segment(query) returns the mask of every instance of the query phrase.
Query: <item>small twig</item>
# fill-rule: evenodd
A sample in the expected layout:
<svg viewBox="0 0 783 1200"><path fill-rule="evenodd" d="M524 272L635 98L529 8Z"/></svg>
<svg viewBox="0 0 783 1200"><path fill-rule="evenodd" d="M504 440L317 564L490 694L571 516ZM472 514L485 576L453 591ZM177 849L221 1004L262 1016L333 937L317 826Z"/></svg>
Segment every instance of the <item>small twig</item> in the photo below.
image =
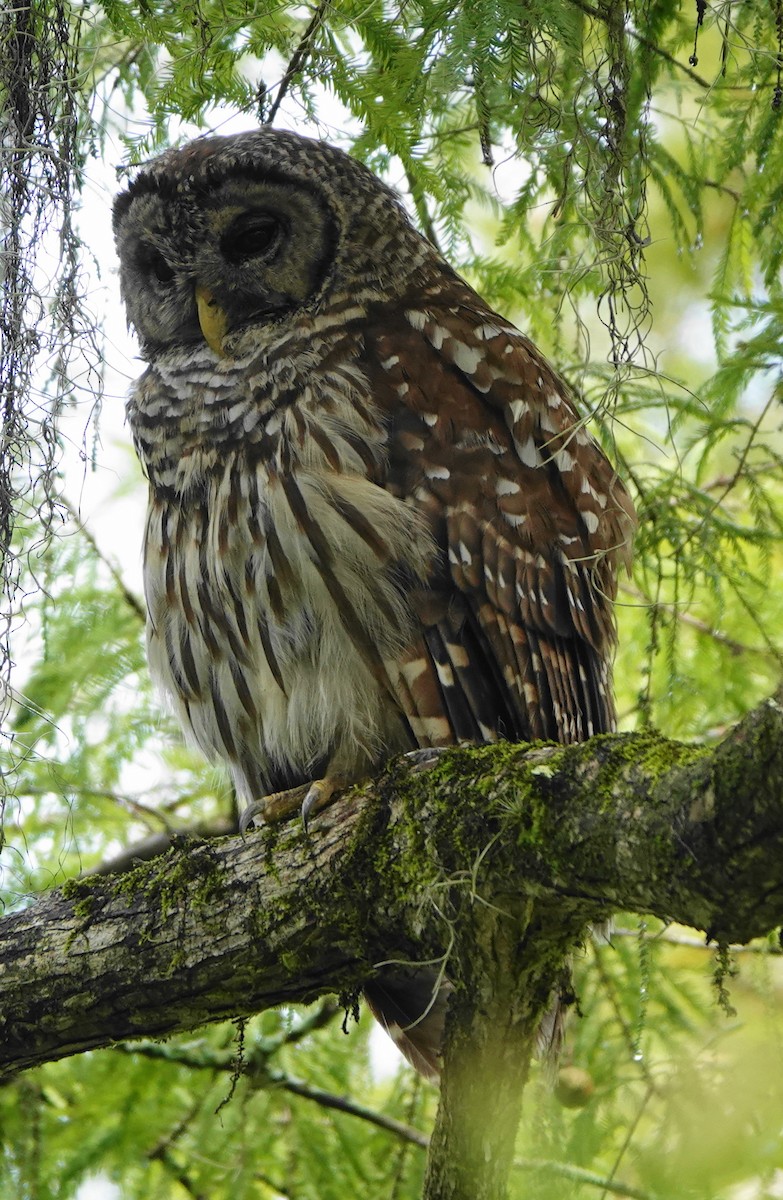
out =
<svg viewBox="0 0 783 1200"><path fill-rule="evenodd" d="M678 548L681 555L684 549L694 538L698 538L712 515L718 510L729 493L743 477L745 466L765 418L777 400L774 391L761 409L750 430L748 438L737 459L737 464L732 475L728 477L725 487L721 493L714 501L710 509L698 522Z"/></svg>
<svg viewBox="0 0 783 1200"><path fill-rule="evenodd" d="M630 583L621 582L619 590L648 607L654 606L684 624L707 636L717 643L725 647L735 654L753 654L768 658L771 652L765 647L756 647L740 642L717 630L699 618L673 604L651 599Z"/></svg>
<svg viewBox="0 0 783 1200"><path fill-rule="evenodd" d="M129 1042L117 1042L113 1048L127 1054L139 1054L152 1059L163 1060L186 1066L196 1070L231 1071L235 1070L235 1057L233 1049L229 1052L204 1048L197 1054L190 1048L184 1049L177 1045L141 1040ZM314 1031L323 1027L341 1011L341 1006L331 999L326 999L300 1020L293 1028L273 1037L261 1039L252 1047L245 1066L245 1074L260 1073L267 1060L281 1048L294 1044Z"/></svg>
<svg viewBox="0 0 783 1200"><path fill-rule="evenodd" d="M273 1073L270 1077L271 1083L290 1093L315 1102L322 1107L343 1112L373 1124L407 1142L425 1150L429 1148L429 1139L426 1134L408 1125L358 1104L353 1101L310 1086L290 1077L284 1076L276 1077Z"/></svg>
<svg viewBox="0 0 783 1200"><path fill-rule="evenodd" d="M702 180L702 186L714 189L722 193L731 196L738 204L742 198L740 193L736 190L722 183L709 179Z"/></svg>
<svg viewBox="0 0 783 1200"><path fill-rule="evenodd" d="M158 1161L176 1178L186 1192L197 1200L205 1200L202 1193L195 1190L185 1169L176 1163L171 1153L172 1149L180 1139L188 1130L204 1106L205 1096L199 1096L166 1135L160 1138L152 1149L148 1151L146 1156L148 1161Z"/></svg>
<svg viewBox="0 0 783 1200"><path fill-rule="evenodd" d="M296 1043L313 1032L326 1026L342 1011L342 1006L329 997L319 1005L311 1009L297 1024L294 1028L268 1041L276 1043L272 1048L272 1052L280 1046L289 1046Z"/></svg>
<svg viewBox="0 0 783 1200"><path fill-rule="evenodd" d="M291 58L278 88L276 96L267 115L265 123L271 125L275 118L282 102L296 76L303 67L310 49L310 44L329 6L330 0L321 0Z"/></svg>
<svg viewBox="0 0 783 1200"><path fill-rule="evenodd" d="M698 949L714 954L714 947L703 937L699 938L692 935L676 933L669 929L663 929L656 933L641 933L637 930L618 927L612 927L611 938L632 938L636 941L642 940L652 943L662 943ZM763 955L783 955L783 947L771 943L752 942L744 945L732 942L728 947L732 954L745 953Z"/></svg>
<svg viewBox="0 0 783 1200"><path fill-rule="evenodd" d="M143 41L137 44L129 46L125 53L117 60L109 63L105 70L96 75L93 85L93 91L96 95L99 88L112 74L116 75L111 88L112 93L116 91L121 87L123 81L120 73L123 68L127 70L136 64L144 52L150 50L147 42Z"/></svg>
<svg viewBox="0 0 783 1200"><path fill-rule="evenodd" d="M723 473L702 484L700 490L705 493L717 490L731 490L737 482L736 471L730 475ZM744 479L750 475L757 476L766 476L779 469L779 462L774 459L754 463L744 474Z"/></svg>
<svg viewBox="0 0 783 1200"><path fill-rule="evenodd" d="M261 1089L275 1088L314 1102L325 1108L343 1112L375 1125L411 1144L426 1150L430 1143L427 1135L411 1126L348 1099L315 1087L280 1072L270 1071L266 1064L269 1053L257 1055L254 1067L245 1072L253 1085ZM115 1048L125 1054L139 1054L146 1057L188 1066L196 1070L227 1071L236 1068L233 1056L210 1050L202 1050L199 1054L175 1045L150 1042L119 1042ZM323 1018L327 1012L332 1015L326 1005L319 1015ZM316 1027L315 1020L310 1028Z"/></svg>
<svg viewBox="0 0 783 1200"><path fill-rule="evenodd" d="M641 45L650 50L682 72L701 87L708 90L713 86L705 79L654 42L630 27L626 27L625 32ZM601 12L583 0L570 0L574 5L581 11L597 20L606 20Z"/></svg>
<svg viewBox="0 0 783 1200"><path fill-rule="evenodd" d="M206 1194L195 1189L185 1168L178 1165L166 1149L149 1157L161 1163L172 1177L193 1200L207 1200Z"/></svg>
<svg viewBox="0 0 783 1200"><path fill-rule="evenodd" d="M69 514L76 524L78 529L96 556L106 567L126 602L142 622L146 622L146 610L144 605L130 590L125 583L119 570L106 555L99 546L94 536L84 523L78 512L66 497L61 495L57 500Z"/></svg>
<svg viewBox="0 0 783 1200"><path fill-rule="evenodd" d="M97 788L87 787L75 782L70 782L66 779L58 779L60 785L65 793L75 793L81 796L107 800L143 819L153 819L163 824L166 829L172 828L164 813L149 806L131 796L114 791L108 788ZM43 797L52 794L52 787L35 787L31 786L24 789L24 795Z"/></svg>
<svg viewBox="0 0 783 1200"><path fill-rule="evenodd" d="M576 1182L602 1188L605 1193L610 1192L615 1195L632 1198L632 1200L655 1200L653 1193L614 1180L608 1179L595 1173L573 1165L546 1160L526 1159L517 1159L513 1165L516 1170L547 1173L560 1176Z"/></svg>
<svg viewBox="0 0 783 1200"><path fill-rule="evenodd" d="M615 1173L621 1162L636 1132L637 1127L651 1096L653 1095L656 1089L652 1081L650 1081L645 1094L640 1104L637 1112L627 1131L621 1147L616 1157L608 1178L603 1184L602 1199L617 1186L614 1179Z"/></svg>
<svg viewBox="0 0 783 1200"><path fill-rule="evenodd" d="M146 1156L148 1160L163 1160L173 1145L181 1138L204 1105L204 1097L199 1097L175 1125L162 1137L158 1141L154 1147L148 1151Z"/></svg>
<svg viewBox="0 0 783 1200"><path fill-rule="evenodd" d="M490 110L486 95L486 90L483 63L477 59L473 64L473 71L475 104L479 129L479 138L482 154L482 161L484 165L491 168L494 164L492 149L490 129Z"/></svg>

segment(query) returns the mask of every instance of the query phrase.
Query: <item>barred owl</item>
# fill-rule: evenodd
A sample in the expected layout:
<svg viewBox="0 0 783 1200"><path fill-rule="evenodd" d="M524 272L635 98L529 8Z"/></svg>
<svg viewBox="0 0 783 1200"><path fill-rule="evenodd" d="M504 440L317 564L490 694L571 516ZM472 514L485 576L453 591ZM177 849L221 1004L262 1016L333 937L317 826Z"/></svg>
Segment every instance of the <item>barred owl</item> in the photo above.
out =
<svg viewBox="0 0 783 1200"><path fill-rule="evenodd" d="M190 737L209 756L227 762L239 794L254 813L264 795L311 781L307 809L342 781L360 778L397 751L499 739L579 741L612 727L611 662L616 571L628 548L634 513L625 489L575 410L567 388L530 341L479 297L413 227L396 196L360 163L326 144L269 128L233 137L204 137L143 167L114 205L123 300L148 365L127 405L134 441L150 485L143 555L150 666ZM420 1068L435 1069L438 1029L399 1031L425 1007L412 975L370 985L373 1008Z"/></svg>

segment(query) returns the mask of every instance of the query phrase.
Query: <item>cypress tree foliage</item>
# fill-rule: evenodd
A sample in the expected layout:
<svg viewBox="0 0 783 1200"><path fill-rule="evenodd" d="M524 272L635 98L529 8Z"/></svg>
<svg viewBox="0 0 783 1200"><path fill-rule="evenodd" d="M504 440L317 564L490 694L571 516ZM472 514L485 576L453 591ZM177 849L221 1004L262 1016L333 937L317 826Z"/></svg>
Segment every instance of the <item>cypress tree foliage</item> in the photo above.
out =
<svg viewBox="0 0 783 1200"><path fill-rule="evenodd" d="M541 345L582 396L585 414L633 488L640 515L634 578L622 584L617 685L623 728L655 727L706 747L777 686L781 662L781 513L781 206L783 186L783 5L777 0L687 1L675 10L667 0L461 0L282 3L206 0L171 5L152 0L17 0L0 12L0 399L3 427L0 491L4 653L22 664L4 703L2 771L19 801L8 809L2 888L9 909L86 869L123 869L195 828L207 837L232 828L234 803L224 781L183 749L149 691L143 655L143 613L112 553L76 520L76 487L58 478L63 413L87 363L96 400L101 366L88 313L75 211L89 159L120 133L128 162L141 160L195 126L218 129L230 114L308 129L349 149L402 191L417 223L476 287ZM313 1010L284 1009L196 1034L186 1042L132 1044L40 1068L0 1091L0 1193L72 1197L91 1173L115 1181L124 1196L419 1196L436 1097L403 1071L383 1082L369 1071L366 1025L339 1037L332 1004ZM773 1195L781 1073L773 1069L782 1033L767 1015L778 989L776 942L757 943L738 979L728 951L711 960L691 933L628 917L609 946L588 946L576 962L577 1017L571 1021L565 1071L553 1095L535 1067L514 1158L513 1196L729 1196L739 1184Z"/></svg>

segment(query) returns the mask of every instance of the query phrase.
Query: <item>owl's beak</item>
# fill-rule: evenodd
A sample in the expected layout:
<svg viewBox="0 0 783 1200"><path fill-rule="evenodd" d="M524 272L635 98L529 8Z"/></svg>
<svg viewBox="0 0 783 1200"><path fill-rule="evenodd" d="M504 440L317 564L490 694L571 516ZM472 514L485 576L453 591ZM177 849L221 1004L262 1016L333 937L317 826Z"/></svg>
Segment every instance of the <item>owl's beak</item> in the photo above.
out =
<svg viewBox="0 0 783 1200"><path fill-rule="evenodd" d="M222 347L223 340L228 328L228 318L224 310L220 307L211 291L198 284L195 291L199 323L205 339L212 350L219 356L224 357L225 353Z"/></svg>

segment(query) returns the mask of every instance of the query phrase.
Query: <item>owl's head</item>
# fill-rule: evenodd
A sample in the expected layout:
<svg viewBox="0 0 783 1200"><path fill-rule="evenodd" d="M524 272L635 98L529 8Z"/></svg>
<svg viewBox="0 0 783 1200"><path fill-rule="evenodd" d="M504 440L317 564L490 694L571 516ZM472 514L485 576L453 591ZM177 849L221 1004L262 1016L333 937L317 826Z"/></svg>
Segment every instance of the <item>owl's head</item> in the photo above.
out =
<svg viewBox="0 0 783 1200"><path fill-rule="evenodd" d="M216 354L225 354L235 333L284 320L297 311L322 309L334 293L371 296L373 286L388 299L404 281L403 261L412 269L432 253L428 244L414 231L393 193L362 165L331 146L287 132L263 129L231 137L203 137L177 150L168 151L142 168L114 204L114 228L120 263L121 288L130 324L136 329L145 356L152 357L185 344L207 341Z"/></svg>

